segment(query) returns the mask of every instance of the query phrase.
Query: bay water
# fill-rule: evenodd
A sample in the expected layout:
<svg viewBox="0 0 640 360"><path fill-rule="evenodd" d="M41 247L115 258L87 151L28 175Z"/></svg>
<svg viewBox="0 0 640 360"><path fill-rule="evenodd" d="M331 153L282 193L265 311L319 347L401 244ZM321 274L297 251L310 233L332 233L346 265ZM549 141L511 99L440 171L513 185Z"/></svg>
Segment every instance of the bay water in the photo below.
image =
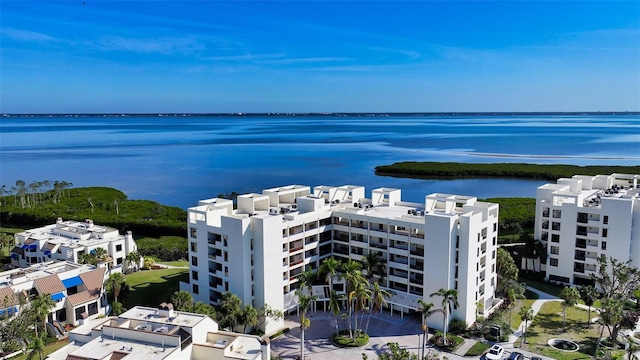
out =
<svg viewBox="0 0 640 360"><path fill-rule="evenodd" d="M78 186L106 186L121 189L132 199L147 199L185 208L196 204L198 200L229 192L258 192L265 188L293 184L310 185L364 185L368 196L374 187L394 187L402 189L403 201L423 202L425 195L435 192L468 195L481 197L535 196L535 188L546 181L507 179L468 179L422 180L375 176L373 167L398 161L446 161L488 163L492 162L561 163L583 165L640 165L640 115L626 115L418 116L377 114L353 116L327 116L175 115L124 116L116 115L68 116L56 115L34 116L7 116L0 118L0 183L10 188L19 179L26 181L63 180Z"/></svg>

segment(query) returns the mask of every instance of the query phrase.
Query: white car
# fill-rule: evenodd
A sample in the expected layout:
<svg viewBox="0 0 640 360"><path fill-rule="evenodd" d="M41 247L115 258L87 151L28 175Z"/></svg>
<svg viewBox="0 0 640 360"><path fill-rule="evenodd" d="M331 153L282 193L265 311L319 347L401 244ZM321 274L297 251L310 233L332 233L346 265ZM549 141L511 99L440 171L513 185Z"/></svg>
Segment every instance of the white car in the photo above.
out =
<svg viewBox="0 0 640 360"><path fill-rule="evenodd" d="M485 356L487 360L501 360L504 354L504 350L501 346L497 345L493 345L487 352Z"/></svg>

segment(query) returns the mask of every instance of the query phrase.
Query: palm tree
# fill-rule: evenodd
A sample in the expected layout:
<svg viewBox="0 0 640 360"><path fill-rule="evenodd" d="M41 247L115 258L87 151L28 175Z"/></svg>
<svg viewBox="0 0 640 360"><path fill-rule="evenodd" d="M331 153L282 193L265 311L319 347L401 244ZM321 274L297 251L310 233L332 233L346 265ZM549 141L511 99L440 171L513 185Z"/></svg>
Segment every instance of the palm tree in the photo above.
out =
<svg viewBox="0 0 640 360"><path fill-rule="evenodd" d="M247 327L250 326L252 327L256 325L258 321L258 311L250 304L247 305L243 307L241 318L244 325L243 333L247 333Z"/></svg>
<svg viewBox="0 0 640 360"><path fill-rule="evenodd" d="M372 312L380 312L382 308L387 303L387 299L391 298L391 294L386 290L382 289L379 284L376 282L371 285L371 304L369 307L369 312L367 322L365 328L365 333L368 333L368 329L371 316Z"/></svg>
<svg viewBox="0 0 640 360"><path fill-rule="evenodd" d="M29 309L35 321L35 336L34 341L30 345L31 350L32 348L32 353L38 352L39 354L40 360L42 360L42 350L44 349L44 345L42 339L42 331L39 336L38 331L39 326L43 326L45 320L54 305L54 303L49 294L42 294L37 296L31 301Z"/></svg>
<svg viewBox="0 0 640 360"><path fill-rule="evenodd" d="M431 297L436 296L442 296L442 310L444 314L443 333L443 344L445 347L447 343L447 339L448 317L450 312L450 308L453 304L454 307L460 306L457 299L458 295L458 291L454 289L448 289L440 288L437 292L430 294Z"/></svg>
<svg viewBox="0 0 640 360"><path fill-rule="evenodd" d="M236 295L230 292L225 292L222 296L220 307L221 318L219 320L221 326L231 329L231 332L236 327L241 317L242 313L242 300Z"/></svg>
<svg viewBox="0 0 640 360"><path fill-rule="evenodd" d="M578 299L580 299L580 295L577 289L573 287L567 286L561 292L560 296L563 300L562 304L563 308L563 324L564 330L566 333L566 308L573 306L577 304Z"/></svg>
<svg viewBox="0 0 640 360"><path fill-rule="evenodd" d="M512 318L512 309L515 304L516 300L524 298L524 293L526 289L526 284L521 284L514 281L510 281L507 286L507 295L509 302L509 328L511 328Z"/></svg>
<svg viewBox="0 0 640 360"><path fill-rule="evenodd" d="M420 311L422 316L422 320L421 329L423 334L422 349L422 354L420 359L424 359L425 355L425 350L428 333L428 318L433 312L432 308L436 305L431 302L428 303L422 299L417 299L420 306Z"/></svg>
<svg viewBox="0 0 640 360"><path fill-rule="evenodd" d="M112 294L114 297L114 302L118 302L118 297L123 288L126 286L126 280L122 273L114 272L108 278L105 283L105 287L112 292Z"/></svg>
<svg viewBox="0 0 640 360"><path fill-rule="evenodd" d="M371 251L364 255L362 260L363 264L363 267L367 274L367 279L371 282L374 276L378 276L383 280L386 272L385 268L384 261L381 257L381 252L375 252Z"/></svg>
<svg viewBox="0 0 640 360"><path fill-rule="evenodd" d="M319 276L317 271L311 269L305 271L298 275L297 279L298 281L298 288L302 288L306 286L311 294L312 287L314 283L318 280Z"/></svg>
<svg viewBox="0 0 640 360"><path fill-rule="evenodd" d="M337 260L334 258L326 258L320 267L320 272L326 275L326 279L329 286L329 292L331 293L333 290L333 277L339 274L340 269L342 264L341 261Z"/></svg>
<svg viewBox="0 0 640 360"><path fill-rule="evenodd" d="M369 283L366 279L362 279L362 281L357 283L353 291L350 292L348 296L349 302L353 303L354 316L355 332L356 336L351 338L354 339L358 335L361 330L361 323L359 327L358 320L358 313L362 312L366 309L367 305L371 298L371 290L367 287L369 287Z"/></svg>
<svg viewBox="0 0 640 360"><path fill-rule="evenodd" d="M340 305L343 298L343 296L339 294L335 291L331 289L329 300L329 310L332 315L333 315L335 322L336 330L336 334L340 333L339 332L338 321L338 315L340 314L341 310L341 305Z"/></svg>
<svg viewBox="0 0 640 360"><path fill-rule="evenodd" d="M177 310L182 311L186 311L192 307L193 301L193 295L189 292L184 290L180 290L175 292L171 297L171 301L173 305Z"/></svg>
<svg viewBox="0 0 640 360"><path fill-rule="evenodd" d="M310 319L306 315L310 308L312 302L316 300L316 296L308 295L304 294L300 289L296 289L296 294L298 298L298 305L300 313L300 331L301 329L300 338L300 347L301 355L300 359L304 360L304 331L310 327Z"/></svg>
<svg viewBox="0 0 640 360"><path fill-rule="evenodd" d="M346 293L349 294L357 287L359 283L365 281L360 270L361 266L357 261L350 260L343 264L343 276L346 280ZM350 337L353 338L352 323L353 312L353 308L350 297L347 300L347 309L349 320L349 329Z"/></svg>
<svg viewBox="0 0 640 360"><path fill-rule="evenodd" d="M580 294L581 298L588 307L588 312L587 327L589 327L591 322L591 317L590 315L591 311L591 307L595 302L597 300L598 294L597 290L592 285L581 287Z"/></svg>
<svg viewBox="0 0 640 360"><path fill-rule="evenodd" d="M520 309L519 314L521 318L525 323L525 325L523 331L523 340L522 345L526 344L526 338L528 327L528 321L531 321L533 318L533 311L531 307L529 306L524 306Z"/></svg>
<svg viewBox="0 0 640 360"><path fill-rule="evenodd" d="M140 255L138 251L134 251L129 253L128 253L125 258L125 259L127 263L127 269L130 271L136 271L140 261Z"/></svg>

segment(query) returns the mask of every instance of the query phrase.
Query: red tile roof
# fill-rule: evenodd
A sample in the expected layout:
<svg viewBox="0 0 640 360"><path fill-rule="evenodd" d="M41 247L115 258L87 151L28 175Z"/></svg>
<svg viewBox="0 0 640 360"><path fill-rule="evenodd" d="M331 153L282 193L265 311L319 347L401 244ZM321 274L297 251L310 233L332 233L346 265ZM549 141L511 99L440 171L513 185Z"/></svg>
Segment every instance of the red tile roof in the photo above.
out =
<svg viewBox="0 0 640 360"><path fill-rule="evenodd" d="M58 276L54 274L55 275L50 275L45 277L36 279L34 282L36 288L39 294L53 294L67 290Z"/></svg>
<svg viewBox="0 0 640 360"><path fill-rule="evenodd" d="M11 288L11 287L7 286L6 287L0 288L0 309L4 309L10 307L10 306L14 306L19 304L18 298L17 297Z"/></svg>
<svg viewBox="0 0 640 360"><path fill-rule="evenodd" d="M86 272L79 275L81 279L86 286L87 290L66 297L73 307L74 306L88 302L99 298L103 287L104 276L106 269L104 268L101 268Z"/></svg>

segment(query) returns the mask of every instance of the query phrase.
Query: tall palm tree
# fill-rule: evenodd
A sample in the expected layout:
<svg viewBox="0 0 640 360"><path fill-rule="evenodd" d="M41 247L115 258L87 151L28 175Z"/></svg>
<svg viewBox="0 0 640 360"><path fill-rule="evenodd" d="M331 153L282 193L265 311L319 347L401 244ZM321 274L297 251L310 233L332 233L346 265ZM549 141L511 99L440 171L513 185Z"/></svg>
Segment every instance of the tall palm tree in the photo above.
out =
<svg viewBox="0 0 640 360"><path fill-rule="evenodd" d="M381 252L370 251L365 255L363 257L363 268L367 274L367 279L371 282L375 275L383 279L385 278L386 272L384 260L381 257Z"/></svg>
<svg viewBox="0 0 640 360"><path fill-rule="evenodd" d="M523 331L523 340L522 345L524 348L524 344L526 344L526 338L528 330L528 321L531 321L533 318L533 311L531 307L529 306L522 306L524 307L520 308L519 314L521 318L525 323L525 325Z"/></svg>
<svg viewBox="0 0 640 360"><path fill-rule="evenodd" d="M353 290L348 294L349 302L353 303L355 331L356 336L351 335L353 340L357 335L361 329L361 323L359 327L358 320L358 313L363 312L366 308L368 303L371 298L371 291L367 280L363 278L362 281L358 282Z"/></svg>
<svg viewBox="0 0 640 360"><path fill-rule="evenodd" d="M361 282L365 281L360 270L361 266L357 261L350 260L343 264L343 276L346 281L346 294L350 294ZM353 338L353 330L352 332L353 324L352 320L353 316L353 308L352 303L350 298L348 296L347 303L347 311L349 319L349 329L350 337Z"/></svg>
<svg viewBox="0 0 640 360"><path fill-rule="evenodd" d="M371 316L372 312L380 312L382 308L387 303L387 299L391 298L391 294L387 290L380 288L380 285L376 282L371 285L371 304L369 307L369 312L367 322L365 328L365 333L368 333L368 329Z"/></svg>
<svg viewBox="0 0 640 360"><path fill-rule="evenodd" d="M315 283L319 278L318 272L314 270L310 269L303 272L297 276L298 284L298 288L308 287L309 292L311 294L313 283Z"/></svg>
<svg viewBox="0 0 640 360"><path fill-rule="evenodd" d="M588 307L588 312L587 327L589 327L591 322L591 317L590 315L591 311L591 307L597 299L598 293L594 286L591 285L580 288L580 296L583 301Z"/></svg>
<svg viewBox="0 0 640 360"><path fill-rule="evenodd" d="M191 308L194 300L192 295L189 291L182 290L174 292L171 297L171 301L176 310L182 311L186 311Z"/></svg>
<svg viewBox="0 0 640 360"><path fill-rule="evenodd" d="M564 331L566 331L566 311L567 307L571 307L577 304L578 299L580 299L580 295L577 289L573 287L567 286L561 292L560 296L563 300L562 304L563 308L563 323Z"/></svg>
<svg viewBox="0 0 640 360"><path fill-rule="evenodd" d="M126 280L123 274L118 272L113 272L107 279L105 283L105 287L112 292L112 294L114 297L114 301L118 303L118 297L123 288L126 286Z"/></svg>
<svg viewBox="0 0 640 360"><path fill-rule="evenodd" d="M424 359L425 355L425 350L428 333L428 317L434 312L433 308L435 305L431 302L428 303L422 299L417 299L420 306L420 311L422 316L422 320L421 329L423 334L422 345L422 354L420 359Z"/></svg>
<svg viewBox="0 0 640 360"><path fill-rule="evenodd" d="M127 264L126 266L129 271L136 271L139 265L140 259L140 255L138 251L134 251L129 253L128 253L125 258Z"/></svg>
<svg viewBox="0 0 640 360"><path fill-rule="evenodd" d="M247 305L243 307L241 318L242 316L242 321L244 325L243 333L247 333L247 328L248 326L252 326L252 327L256 325L258 321L258 313L257 309L250 304Z"/></svg>
<svg viewBox="0 0 640 360"><path fill-rule="evenodd" d="M506 288L507 296L509 303L509 328L511 328L512 318L512 310L517 300L524 299L524 293L526 289L526 284L523 283L521 284L514 281L509 281Z"/></svg>
<svg viewBox="0 0 640 360"><path fill-rule="evenodd" d="M29 309L35 321L35 336L34 340L30 346L32 353L38 352L40 360L42 360L43 356L42 351L44 347L42 339L42 331L39 336L38 329L40 326L44 326L44 321L54 305L54 303L49 294L42 294L35 297L30 303Z"/></svg>
<svg viewBox="0 0 640 360"><path fill-rule="evenodd" d="M437 292L430 294L431 297L436 296L442 296L442 310L444 314L443 327L443 345L447 346L447 337L448 319L450 311L451 306L457 307L459 304L457 299L458 295L458 291L454 289L448 289L441 288Z"/></svg>
<svg viewBox="0 0 640 360"><path fill-rule="evenodd" d="M336 334L338 334L339 330L338 321L338 315L340 315L341 309L341 303L343 296L337 293L336 291L332 290L330 293L329 301L329 305L328 307L330 312L333 316L335 321L336 330Z"/></svg>
<svg viewBox="0 0 640 360"><path fill-rule="evenodd" d="M300 359L304 360L304 331L309 328L311 323L309 318L307 317L307 313L309 310L312 302L316 300L316 297L309 295L304 294L300 289L296 289L296 294L298 298L298 304L300 315L300 347L301 355Z"/></svg>
<svg viewBox="0 0 640 360"><path fill-rule="evenodd" d="M329 286L329 292L331 293L333 290L333 278L340 273L340 269L342 265L342 262L331 257L325 259L320 267L320 272L326 275L326 279Z"/></svg>

